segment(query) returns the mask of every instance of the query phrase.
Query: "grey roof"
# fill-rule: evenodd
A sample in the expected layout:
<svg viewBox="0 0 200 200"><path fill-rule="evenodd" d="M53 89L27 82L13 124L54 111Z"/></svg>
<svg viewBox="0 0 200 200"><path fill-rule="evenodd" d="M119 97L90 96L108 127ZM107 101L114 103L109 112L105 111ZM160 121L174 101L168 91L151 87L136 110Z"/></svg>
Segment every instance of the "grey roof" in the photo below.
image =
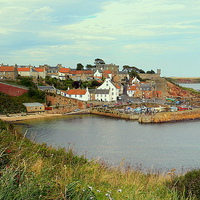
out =
<svg viewBox="0 0 200 200"><path fill-rule="evenodd" d="M118 74L127 74L125 75L129 74L125 71L119 71Z"/></svg>
<svg viewBox="0 0 200 200"><path fill-rule="evenodd" d="M95 92L95 94L109 94L109 90L107 89L97 89Z"/></svg>
<svg viewBox="0 0 200 200"><path fill-rule="evenodd" d="M55 87L53 86L38 86L39 89L43 91L48 90L55 90Z"/></svg>
<svg viewBox="0 0 200 200"><path fill-rule="evenodd" d="M142 88L142 90L151 90L152 86L151 84L147 83L143 84L142 85L141 83L140 88Z"/></svg>
<svg viewBox="0 0 200 200"><path fill-rule="evenodd" d="M96 90L97 89L89 89L89 93L92 94L90 93L94 94Z"/></svg>
<svg viewBox="0 0 200 200"><path fill-rule="evenodd" d="M36 102L34 103L23 103L24 106L29 107L41 106L45 106L43 104Z"/></svg>
<svg viewBox="0 0 200 200"><path fill-rule="evenodd" d="M89 89L89 93L92 94L109 94L109 90L107 89Z"/></svg>

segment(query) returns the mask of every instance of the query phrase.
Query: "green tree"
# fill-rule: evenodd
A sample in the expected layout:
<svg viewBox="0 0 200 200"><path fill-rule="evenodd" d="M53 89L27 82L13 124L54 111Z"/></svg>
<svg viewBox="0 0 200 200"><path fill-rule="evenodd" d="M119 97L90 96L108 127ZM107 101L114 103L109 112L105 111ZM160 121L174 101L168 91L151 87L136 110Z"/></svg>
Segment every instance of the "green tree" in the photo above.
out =
<svg viewBox="0 0 200 200"><path fill-rule="evenodd" d="M155 71L152 70L150 71L145 72L148 74L155 74Z"/></svg>
<svg viewBox="0 0 200 200"><path fill-rule="evenodd" d="M20 80L20 84L27 87L36 87L35 83L34 83L32 78L30 77L21 77L19 78Z"/></svg>
<svg viewBox="0 0 200 200"><path fill-rule="evenodd" d="M83 70L84 68L84 66L80 63L78 63L77 66L76 70Z"/></svg>
<svg viewBox="0 0 200 200"><path fill-rule="evenodd" d="M96 58L94 64L96 65L101 64L105 64L104 60L100 59L101 58Z"/></svg>
<svg viewBox="0 0 200 200"><path fill-rule="evenodd" d="M86 67L87 69L91 69L95 66L90 65L92 64L87 64Z"/></svg>
<svg viewBox="0 0 200 200"><path fill-rule="evenodd" d="M132 70L129 74L131 78L135 77L139 80L142 80L140 76L137 74L139 73L134 70Z"/></svg>
<svg viewBox="0 0 200 200"><path fill-rule="evenodd" d="M92 80L91 86L94 88L101 85L101 83L100 83L96 80Z"/></svg>

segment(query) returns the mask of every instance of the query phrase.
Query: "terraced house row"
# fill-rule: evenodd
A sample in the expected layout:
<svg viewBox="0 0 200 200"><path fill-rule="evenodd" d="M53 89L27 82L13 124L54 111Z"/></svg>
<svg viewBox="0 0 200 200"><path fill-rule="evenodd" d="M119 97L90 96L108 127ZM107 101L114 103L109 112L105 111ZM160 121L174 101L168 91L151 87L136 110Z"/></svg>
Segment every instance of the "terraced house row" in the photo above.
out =
<svg viewBox="0 0 200 200"><path fill-rule="evenodd" d="M85 101L89 100L108 101L116 101L119 96L123 93L124 85L126 85L126 93L129 97L146 98L150 98L161 97L165 95L166 87L165 80L162 78L160 78L160 70L155 74L139 74L141 78L150 79L146 82L141 82L136 78L130 78L128 71L119 71L119 66L113 64L109 64L99 65L90 69L83 70L79 70L68 68L63 67L60 63L54 67L47 65L40 65L39 67L27 66L20 66L16 65L14 66L10 66L0 65L0 79L16 79L19 75L23 77L44 78L48 76L62 80L71 79L74 81L85 81L96 80L102 84L101 86L95 89L90 90L86 89L85 90L77 89L73 89L65 91L60 91L61 95L66 97L73 98Z"/></svg>
<svg viewBox="0 0 200 200"><path fill-rule="evenodd" d="M26 77L30 77L37 78L41 77L44 78L47 76L49 76L53 78L57 78L63 80L70 78L71 79L75 81L80 81L78 80L87 81L94 79L101 81L103 77L104 78L111 77L109 78L115 79L116 82L121 82L126 80L130 78L127 72L119 71L119 67L115 65L111 64L111 66L109 65L105 65L107 66L93 68L89 70L78 70L69 68L65 68L61 66L63 65L58 65L54 67L47 65L40 65L39 67L27 66L22 66L18 65L12 66L1 65L0 68L0 79L6 79L4 78L14 79L18 77L18 75Z"/></svg>

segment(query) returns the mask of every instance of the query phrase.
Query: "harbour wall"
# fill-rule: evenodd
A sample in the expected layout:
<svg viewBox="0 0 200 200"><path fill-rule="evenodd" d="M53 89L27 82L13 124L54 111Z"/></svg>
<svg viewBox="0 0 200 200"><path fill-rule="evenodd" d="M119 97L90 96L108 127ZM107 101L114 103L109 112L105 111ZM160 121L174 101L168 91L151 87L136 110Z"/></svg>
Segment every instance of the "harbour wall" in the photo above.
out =
<svg viewBox="0 0 200 200"><path fill-rule="evenodd" d="M172 112L162 112L154 114L144 115L146 114L133 114L121 113L117 111L112 110L114 111L103 109L91 109L90 112L91 114L95 114L112 117L119 118L123 119L136 120L140 123L159 123L170 122L187 120L200 119L200 109L196 109L184 111Z"/></svg>
<svg viewBox="0 0 200 200"><path fill-rule="evenodd" d="M180 121L187 120L200 119L200 109L195 109L191 110L182 111L174 112L165 112L157 113L153 115L141 115L138 120L138 122L143 123L158 123L167 122Z"/></svg>

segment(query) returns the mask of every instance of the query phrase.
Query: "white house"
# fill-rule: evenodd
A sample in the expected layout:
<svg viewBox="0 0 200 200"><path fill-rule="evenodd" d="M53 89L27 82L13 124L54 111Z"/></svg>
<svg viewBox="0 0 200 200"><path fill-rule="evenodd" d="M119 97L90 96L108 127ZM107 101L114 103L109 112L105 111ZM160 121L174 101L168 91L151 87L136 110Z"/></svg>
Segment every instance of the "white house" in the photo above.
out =
<svg viewBox="0 0 200 200"><path fill-rule="evenodd" d="M102 79L102 73L100 69L98 67L94 72L94 78L98 80Z"/></svg>
<svg viewBox="0 0 200 200"><path fill-rule="evenodd" d="M79 100L86 101L90 100L90 94L88 90L88 88L84 89L70 89L66 91L61 91L61 95L69 98L73 98Z"/></svg>
<svg viewBox="0 0 200 200"><path fill-rule="evenodd" d="M136 91L137 90L135 85L131 85L133 86L129 86L127 89L127 94L129 97L133 97Z"/></svg>
<svg viewBox="0 0 200 200"><path fill-rule="evenodd" d="M137 84L141 83L140 82L139 78L138 80L137 77L136 77L134 78L133 78L131 82L133 84L131 85Z"/></svg>
<svg viewBox="0 0 200 200"><path fill-rule="evenodd" d="M95 92L95 100L98 101L106 101L107 102L112 101L111 98L110 90L108 89L96 89Z"/></svg>
<svg viewBox="0 0 200 200"><path fill-rule="evenodd" d="M97 88L97 90L109 90L109 98L105 98L108 99L105 101L116 101L118 96L119 96L119 90L121 90L117 87L115 85L110 79L111 78L106 78L102 85ZM98 99L100 98L96 99L94 100L100 100ZM102 100L103 102L103 99Z"/></svg>

